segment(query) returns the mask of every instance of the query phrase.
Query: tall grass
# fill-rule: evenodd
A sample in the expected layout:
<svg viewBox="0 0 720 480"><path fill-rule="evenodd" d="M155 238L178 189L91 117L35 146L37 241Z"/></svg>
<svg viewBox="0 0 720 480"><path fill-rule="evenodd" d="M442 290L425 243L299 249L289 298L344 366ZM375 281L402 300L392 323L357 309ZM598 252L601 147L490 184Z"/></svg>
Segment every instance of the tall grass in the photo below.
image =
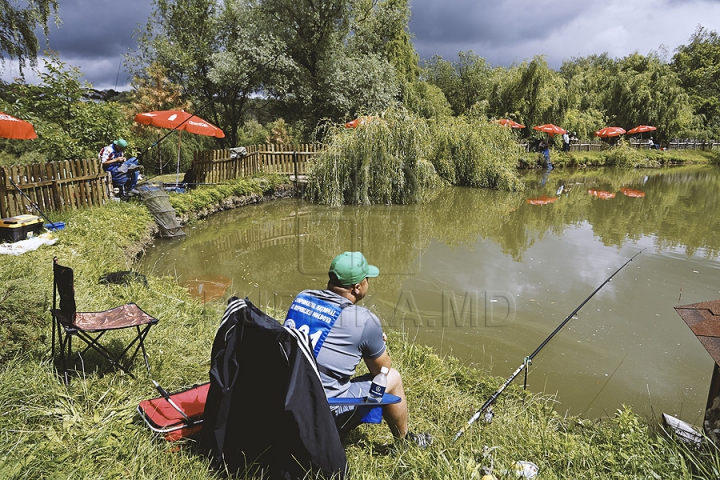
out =
<svg viewBox="0 0 720 480"><path fill-rule="evenodd" d="M190 440L171 445L150 433L134 411L141 400L157 396L140 360L133 365L137 379L111 369L91 354L84 356L67 387L60 381L49 358L51 318L47 311L52 293L52 256L75 269L78 303L82 310L104 309L132 300L161 320L146 338L153 378L172 391L208 380L210 347L224 307L223 300L203 305L178 286L174 278L148 276L148 284L100 285L97 279L107 272L134 268L133 257L151 242L152 219L142 205L122 203L64 214L66 229L57 234L57 243L17 257L0 255L0 319L0 326L25 325L15 339L24 347L6 350L0 366L0 478L15 479L95 479L118 478L159 479L220 478ZM478 407L504 382L503 378L489 377L451 357L442 358L398 332L389 332L388 346L395 367L402 373L410 408L410 429L430 432L437 440L427 451L394 442L386 426L363 425L344 439L352 479L480 479L481 467L492 465L498 479L518 460L532 461L540 467L540 478L717 478L720 471L720 456L714 447L694 451L670 438L623 406L611 420L588 420L556 414L552 397L531 395L512 384L497 400L493 423L476 422L456 443L451 439ZM284 312L270 312L280 318Z"/></svg>

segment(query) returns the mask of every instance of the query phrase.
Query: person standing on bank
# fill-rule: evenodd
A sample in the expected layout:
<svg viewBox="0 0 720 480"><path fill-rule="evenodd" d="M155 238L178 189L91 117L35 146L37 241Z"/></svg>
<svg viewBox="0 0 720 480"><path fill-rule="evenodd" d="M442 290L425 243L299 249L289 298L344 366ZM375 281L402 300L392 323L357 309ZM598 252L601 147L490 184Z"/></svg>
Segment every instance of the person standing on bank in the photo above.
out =
<svg viewBox="0 0 720 480"><path fill-rule="evenodd" d="M562 140L563 144L562 149L563 152L569 152L570 148L570 137L567 131L566 132L562 134Z"/></svg>
<svg viewBox="0 0 720 480"><path fill-rule="evenodd" d="M544 158L544 162L546 167L548 171L554 169L550 157L550 146L548 141L541 139L538 144L538 149L542 154Z"/></svg>
<svg viewBox="0 0 720 480"><path fill-rule="evenodd" d="M379 276L379 268L369 264L361 252L345 252L333 258L328 273L329 279L325 290L305 290L299 293L290 306L284 325L306 332L312 341L319 371L327 397L367 397L373 377L385 366L389 369L386 392L402 398L399 403L383 406L383 417L396 439L407 439L425 449L432 441L432 437L426 433L414 434L408 430L408 407L400 373L392 367L391 359L386 349L385 338L379 319L366 308L357 305L367 294L369 287L369 279ZM332 411L339 432L343 435L359 425L364 414L363 407L351 406L337 406ZM352 379L360 359L364 361L370 373Z"/></svg>

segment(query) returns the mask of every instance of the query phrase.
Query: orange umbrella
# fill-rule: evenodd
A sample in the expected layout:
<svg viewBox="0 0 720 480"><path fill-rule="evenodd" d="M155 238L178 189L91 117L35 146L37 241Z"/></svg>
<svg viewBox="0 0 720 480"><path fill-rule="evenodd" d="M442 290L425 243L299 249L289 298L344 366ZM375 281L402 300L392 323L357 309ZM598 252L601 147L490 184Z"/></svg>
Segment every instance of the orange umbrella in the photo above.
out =
<svg viewBox="0 0 720 480"><path fill-rule="evenodd" d="M613 193L601 190L593 189L589 189L588 188L587 193L597 197L604 200L615 198L615 193Z"/></svg>
<svg viewBox="0 0 720 480"><path fill-rule="evenodd" d="M2 112L0 112L0 138L17 139L28 140L38 138L32 124Z"/></svg>
<svg viewBox="0 0 720 480"><path fill-rule="evenodd" d="M224 138L225 134L222 130L199 117L183 111L171 110L140 113L135 116L135 121L142 124L171 129L184 130L190 133L197 134L219 138Z"/></svg>
<svg viewBox="0 0 720 480"><path fill-rule="evenodd" d="M182 130L195 134L219 138L225 138L224 132L219 128L197 116L184 111L172 110L138 113L133 119L138 123L174 130L178 130L179 138L178 145L177 166L176 183L179 183L181 136Z"/></svg>
<svg viewBox="0 0 720 480"><path fill-rule="evenodd" d="M558 126L551 124L543 124L545 125L534 126L533 129L539 131L545 132L552 136L556 134L562 134L566 133L566 130Z"/></svg>
<svg viewBox="0 0 720 480"><path fill-rule="evenodd" d="M373 118L373 116L362 116L350 121L345 123L345 128L356 128L362 125L364 125L370 122Z"/></svg>
<svg viewBox="0 0 720 480"><path fill-rule="evenodd" d="M516 129L525 128L525 126L521 124L510 119L500 119L496 121L503 126L508 126L512 128L518 128Z"/></svg>
<svg viewBox="0 0 720 480"><path fill-rule="evenodd" d="M651 131L655 131L657 128L653 126L645 125L639 125L626 132L629 134L634 134L646 132Z"/></svg>
<svg viewBox="0 0 720 480"><path fill-rule="evenodd" d="M547 204L552 203L558 200L558 197L549 197L545 195L542 196L537 198L532 198L526 199L526 203L532 205L543 205Z"/></svg>
<svg viewBox="0 0 720 480"><path fill-rule="evenodd" d="M625 187L626 188L621 188L621 192L626 196L636 198L641 198L645 196L645 193L639 190L637 190Z"/></svg>
<svg viewBox="0 0 720 480"><path fill-rule="evenodd" d="M593 133L599 138L606 138L618 136L627 132L621 127L606 127Z"/></svg>

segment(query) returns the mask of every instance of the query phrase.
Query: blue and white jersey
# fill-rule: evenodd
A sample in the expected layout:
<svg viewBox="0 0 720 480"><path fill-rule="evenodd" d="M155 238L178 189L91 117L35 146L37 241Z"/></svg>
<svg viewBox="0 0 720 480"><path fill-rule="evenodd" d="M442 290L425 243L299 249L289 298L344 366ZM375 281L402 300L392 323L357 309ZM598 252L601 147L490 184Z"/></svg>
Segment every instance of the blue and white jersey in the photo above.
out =
<svg viewBox="0 0 720 480"><path fill-rule="evenodd" d="M349 387L349 380L354 374L358 363L363 359L375 359L384 353L386 348L379 319L366 308L352 304L349 300L328 290L305 290L299 294L290 306L284 326L304 331L310 336L324 388L328 397L341 396Z"/></svg>

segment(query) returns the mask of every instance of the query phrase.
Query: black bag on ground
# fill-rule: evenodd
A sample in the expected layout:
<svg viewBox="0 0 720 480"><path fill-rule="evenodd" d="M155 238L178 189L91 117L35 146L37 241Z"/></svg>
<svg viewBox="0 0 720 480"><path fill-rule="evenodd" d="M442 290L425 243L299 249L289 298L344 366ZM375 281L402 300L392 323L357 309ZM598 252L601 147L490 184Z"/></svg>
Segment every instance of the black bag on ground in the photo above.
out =
<svg viewBox="0 0 720 480"><path fill-rule="evenodd" d="M231 297L213 343L210 376L211 384L206 401L200 447L209 453L218 468L226 468L231 473L251 474L261 472L270 479L344 478L347 467L347 459L331 414L316 368L311 345L307 337L284 327L250 303L248 299L243 300Z"/></svg>

